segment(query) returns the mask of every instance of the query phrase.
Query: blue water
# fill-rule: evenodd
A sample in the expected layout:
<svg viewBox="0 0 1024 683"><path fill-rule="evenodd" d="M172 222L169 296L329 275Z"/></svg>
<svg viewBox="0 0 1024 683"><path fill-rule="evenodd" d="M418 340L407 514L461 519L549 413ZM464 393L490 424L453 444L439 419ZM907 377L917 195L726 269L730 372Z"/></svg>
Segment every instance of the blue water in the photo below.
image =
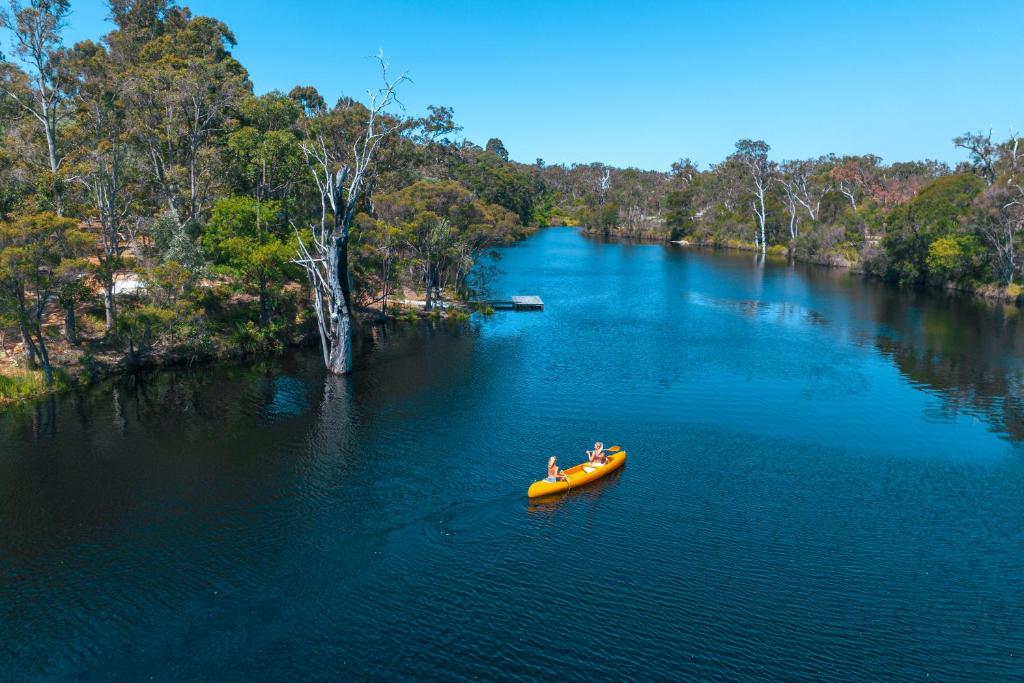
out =
<svg viewBox="0 0 1024 683"><path fill-rule="evenodd" d="M314 351L256 364L167 373L69 395L0 417L0 679L17 680L272 680L431 679L1020 680L1024 667L1024 324L1017 310L937 293L904 293L841 271L757 261L751 256L589 241L571 229L548 229L503 253L493 295L536 294L546 301L543 313L499 313L470 323L378 330L349 379L326 378ZM568 466L596 439L628 449L628 465L598 485L532 505L524 495L552 453Z"/></svg>

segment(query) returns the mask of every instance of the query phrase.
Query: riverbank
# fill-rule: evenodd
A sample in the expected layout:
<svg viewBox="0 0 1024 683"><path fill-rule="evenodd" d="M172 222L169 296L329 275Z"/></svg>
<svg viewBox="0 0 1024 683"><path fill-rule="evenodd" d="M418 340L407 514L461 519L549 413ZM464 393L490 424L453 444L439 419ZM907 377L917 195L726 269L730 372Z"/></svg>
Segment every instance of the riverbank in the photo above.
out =
<svg viewBox="0 0 1024 683"><path fill-rule="evenodd" d="M613 242L655 244L671 244L679 246L740 251L756 253L762 251L755 243L738 240L695 240L683 239L673 240L664 234L649 232L630 234L608 233L582 228L582 235L604 242ZM859 254L849 251L807 255L782 245L772 245L767 250L768 256L805 264L846 269L859 273L868 279L885 280L871 272ZM1002 285L995 283L977 283L948 281L943 283L921 286L927 289L964 293L989 301L1024 307L1024 286L1016 284Z"/></svg>
<svg viewBox="0 0 1024 683"><path fill-rule="evenodd" d="M47 387L42 370L27 368L18 360L20 346L16 344L0 349L0 412L73 388L82 388L120 377L169 369L274 357L289 349L311 348L319 344L318 332L310 319L286 328L260 328L252 324L240 326L229 333L212 334L200 344L163 344L134 355L123 352L112 339L104 337L85 338L75 347L55 339L51 356L54 361L54 383ZM468 305L458 302L428 311L411 304L395 302L387 316L376 309L357 309L354 342L357 346L374 337L374 330L384 325L442 321L465 322L473 312ZM492 309L484 308L479 311L486 316L494 313Z"/></svg>

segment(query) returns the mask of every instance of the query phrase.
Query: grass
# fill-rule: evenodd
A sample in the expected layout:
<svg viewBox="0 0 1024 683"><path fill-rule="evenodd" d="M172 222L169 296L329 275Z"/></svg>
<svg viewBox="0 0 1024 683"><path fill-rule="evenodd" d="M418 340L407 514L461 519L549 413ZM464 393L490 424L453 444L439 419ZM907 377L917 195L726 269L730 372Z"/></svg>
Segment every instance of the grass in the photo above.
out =
<svg viewBox="0 0 1024 683"><path fill-rule="evenodd" d="M42 371L13 369L0 374L0 406L8 405L45 395L48 391ZM55 377L55 386L61 384L60 377Z"/></svg>

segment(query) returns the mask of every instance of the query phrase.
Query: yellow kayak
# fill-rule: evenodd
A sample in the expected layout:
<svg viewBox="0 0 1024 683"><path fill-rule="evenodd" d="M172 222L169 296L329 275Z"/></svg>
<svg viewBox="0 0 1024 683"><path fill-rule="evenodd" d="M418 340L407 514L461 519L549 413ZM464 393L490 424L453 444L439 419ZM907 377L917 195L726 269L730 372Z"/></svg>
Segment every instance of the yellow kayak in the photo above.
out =
<svg viewBox="0 0 1024 683"><path fill-rule="evenodd" d="M560 481L550 482L543 480L536 481L529 487L528 494L529 498L535 498L559 493L591 483L622 467L626 459L626 451L619 451L609 456L605 465L592 465L588 462L580 464L565 470L568 481Z"/></svg>

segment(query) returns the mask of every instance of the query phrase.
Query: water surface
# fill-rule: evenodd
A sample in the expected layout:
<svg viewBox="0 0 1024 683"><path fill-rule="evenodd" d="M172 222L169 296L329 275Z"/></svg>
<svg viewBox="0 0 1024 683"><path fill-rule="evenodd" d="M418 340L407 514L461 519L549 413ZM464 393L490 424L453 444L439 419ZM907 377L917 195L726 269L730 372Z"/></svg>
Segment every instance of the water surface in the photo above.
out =
<svg viewBox="0 0 1024 683"><path fill-rule="evenodd" d="M1024 327L1017 310L941 294L900 292L841 271L757 262L752 256L590 242L571 229L548 229L504 253L494 295L537 294L547 303L542 313L499 313L469 326L392 330L359 358L360 370L347 379L325 378L315 353L297 353L271 362L169 373L69 395L0 417L0 659L10 679L218 679L222 680L636 678L894 680L1019 680L1024 652L1024 405L1021 393ZM600 485L532 506L524 493L552 453L571 465L594 438L629 449L629 464Z"/></svg>

